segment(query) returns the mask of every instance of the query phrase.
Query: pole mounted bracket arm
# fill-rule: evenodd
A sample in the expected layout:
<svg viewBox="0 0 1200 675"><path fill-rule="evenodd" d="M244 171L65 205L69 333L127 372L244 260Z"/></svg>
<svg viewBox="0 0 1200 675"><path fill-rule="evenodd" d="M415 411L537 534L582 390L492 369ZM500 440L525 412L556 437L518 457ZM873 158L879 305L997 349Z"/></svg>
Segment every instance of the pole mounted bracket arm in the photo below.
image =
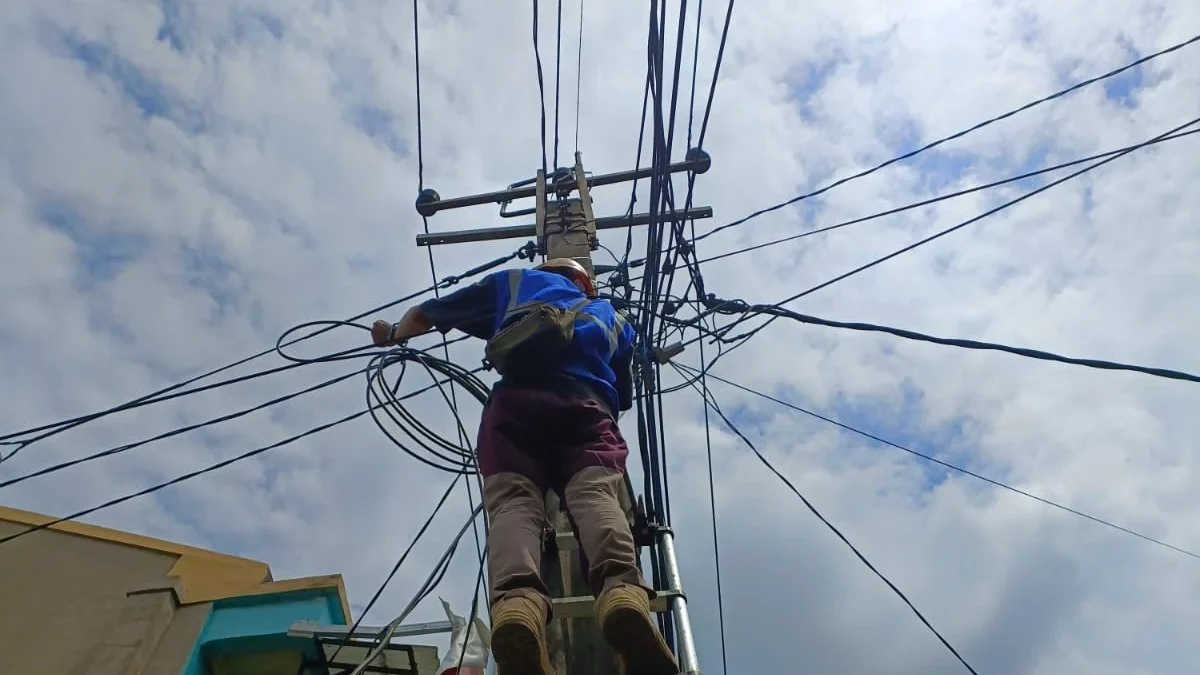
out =
<svg viewBox="0 0 1200 675"><path fill-rule="evenodd" d="M416 210L421 216L429 217L443 210L486 204L497 204L506 205L502 214L506 217L520 215L515 211L507 211L507 204L519 199L534 197L537 191L534 178L521 181L504 190L451 199L442 199L436 191L430 188L421 190L416 200ZM656 172L652 166L635 170L588 176L583 176L577 170L574 182L570 178L571 168L556 169L553 175L545 178L552 192L557 192L561 198L578 188L578 183L582 182L589 188L617 184L650 177ZM687 150L684 161L670 164L669 173L691 172L697 174L707 173L711 166L711 156L700 147ZM528 215L534 211L526 209L524 213Z"/></svg>

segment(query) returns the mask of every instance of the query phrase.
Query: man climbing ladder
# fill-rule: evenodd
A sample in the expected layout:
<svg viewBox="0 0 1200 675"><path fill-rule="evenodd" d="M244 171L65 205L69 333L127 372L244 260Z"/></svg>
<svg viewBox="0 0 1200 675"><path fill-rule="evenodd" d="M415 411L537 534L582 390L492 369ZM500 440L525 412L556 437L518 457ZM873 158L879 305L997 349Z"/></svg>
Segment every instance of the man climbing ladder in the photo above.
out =
<svg viewBox="0 0 1200 675"><path fill-rule="evenodd" d="M500 675L553 675L544 635L551 608L548 590L539 570L547 488L560 495L588 562L587 577L596 599L596 617L624 675L675 675L678 664L651 617L649 602L655 594L639 573L633 536L619 500L628 449L617 423L617 414L632 407L632 364L634 332L607 300L594 298L595 288L589 273L572 258L550 259L531 270L516 269L493 273L472 285L409 309L399 323L376 321L371 333L376 346L399 343L435 328L444 334L454 328L487 341L486 355L501 376L484 408L477 443L478 464L484 479L484 501L491 526L488 549L493 624L492 647Z"/></svg>

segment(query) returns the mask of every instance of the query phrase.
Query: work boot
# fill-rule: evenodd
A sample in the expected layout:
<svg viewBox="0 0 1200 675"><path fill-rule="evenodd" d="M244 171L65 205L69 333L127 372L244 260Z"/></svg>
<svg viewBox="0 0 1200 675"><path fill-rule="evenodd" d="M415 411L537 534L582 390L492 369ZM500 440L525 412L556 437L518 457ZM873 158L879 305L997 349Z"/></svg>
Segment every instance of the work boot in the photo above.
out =
<svg viewBox="0 0 1200 675"><path fill-rule="evenodd" d="M497 675L556 675L549 659L545 638L546 610L544 604L524 595L500 600L492 608L493 623L491 645L496 664Z"/></svg>
<svg viewBox="0 0 1200 675"><path fill-rule="evenodd" d="M644 589L631 585L618 585L602 593L596 602L596 615L606 639L616 656L619 674L624 675L676 675L680 670L672 652L659 631L651 615L648 595Z"/></svg>

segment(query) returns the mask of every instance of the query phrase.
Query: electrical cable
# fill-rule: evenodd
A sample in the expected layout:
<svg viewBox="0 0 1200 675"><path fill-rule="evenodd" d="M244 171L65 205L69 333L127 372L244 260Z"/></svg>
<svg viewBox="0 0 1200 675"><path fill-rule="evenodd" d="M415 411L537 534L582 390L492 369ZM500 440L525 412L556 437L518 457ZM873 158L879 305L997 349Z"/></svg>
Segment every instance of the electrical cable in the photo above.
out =
<svg viewBox="0 0 1200 675"><path fill-rule="evenodd" d="M783 482L828 529L843 542L860 561L892 590L916 616L972 675L978 675L977 671L972 667L952 644L943 636L898 587L873 565L844 534L813 506L811 502L796 488L792 482L781 473L774 466L736 425L726 417L715 400L710 397L704 397L705 405L718 415L730 431L743 441L766 467Z"/></svg>
<svg viewBox="0 0 1200 675"><path fill-rule="evenodd" d="M423 143L421 91L421 75L419 55L419 20L417 0L413 0L413 28L414 50L417 56L414 60L414 76L416 91L417 122L418 180L418 194L424 190L423 165ZM458 403L455 391L451 386L447 402L456 421L460 446L466 446L468 442L458 410ZM427 248L429 266L435 297L440 297L436 267L432 245ZM556 71L556 80L555 161L557 166L557 150L558 108L557 91L559 75ZM474 538L477 548L482 556L482 549L477 526L473 526ZM443 355L446 362L451 362L448 343L443 342ZM561 0L559 0L559 48L561 61ZM425 234L429 235L428 217L421 215ZM469 502L473 502L468 484L467 489ZM482 495L482 482L480 488Z"/></svg>
<svg viewBox="0 0 1200 675"><path fill-rule="evenodd" d="M724 53L734 5L734 0L729 0L723 26L708 97L701 125L697 146L702 148L704 142L714 99L718 76Z"/></svg>
<svg viewBox="0 0 1200 675"><path fill-rule="evenodd" d="M841 222L831 225L703 258L698 263L710 262L827 232L853 225L877 219L1005 185L1107 157L1129 149L1136 149L1140 145L1131 145L1023 173L1006 178L939 195L883 211ZM1200 133L1200 128L1178 133L1155 140L1147 145L1152 145L1182 138ZM638 266L643 261L632 261L631 266Z"/></svg>
<svg viewBox="0 0 1200 675"><path fill-rule="evenodd" d="M291 329L278 340L275 346L214 369L115 406L93 413L0 435L0 441L8 441L22 436L44 432L35 438L23 440L17 449L4 458L0 462L10 459L18 451L36 442L91 421L113 414L212 389L292 369L308 363L330 360L331 356L316 360L303 360L290 357L282 352L282 348L323 334L340 325L358 320L406 302L432 291L435 287L429 287L360 313L341 322L312 322L329 324L325 327L307 335L284 342L284 337L297 329ZM213 385L203 386L181 392L177 391L189 385L265 356L274 352L294 363L259 373L233 378ZM472 277L524 255L532 247L528 244L513 253L488 261L460 274L446 277L439 284L443 289L455 285L466 278Z"/></svg>
<svg viewBox="0 0 1200 675"><path fill-rule="evenodd" d="M720 560L718 527L711 429L708 405L704 409L704 420L706 455L712 522L712 538L714 550L715 579L722 667L722 675L728 675L727 653L721 565ZM701 368L699 372L699 381L703 397L707 397L709 393L704 344L702 340L699 344L699 353Z"/></svg>
<svg viewBox="0 0 1200 675"><path fill-rule="evenodd" d="M66 516L54 519L22 531L0 538L0 545L37 531L46 529L61 523L73 520L161 490L171 486L214 471L278 448L329 429L355 420L373 412L373 408L368 408L319 425L271 444L257 448L232 458L220 461L201 469L184 474L172 479ZM395 400L406 400L439 386L439 382L400 397ZM383 406L390 404L386 402L377 405Z"/></svg>
<svg viewBox="0 0 1200 675"><path fill-rule="evenodd" d="M559 166L559 136L560 114L560 94L562 51L562 0L557 0L556 56L555 89L554 127L553 164L556 171Z"/></svg>
<svg viewBox="0 0 1200 675"><path fill-rule="evenodd" d="M868 439L994 486L1093 522L1100 525L1199 560L1200 554L1174 545L1125 527L1007 484L902 445L809 410L790 402L726 379L710 372L709 377L730 386L835 426ZM683 364L675 364L680 368L695 373L695 369Z"/></svg>
<svg viewBox="0 0 1200 675"><path fill-rule="evenodd" d="M397 629L427 595L431 592L440 578L439 574L443 565L447 565L463 535L475 520L482 509L478 507L460 529L447 549L442 555L431 573L418 591L416 596L394 620L390 622L376 639L374 645L368 653L347 675L359 675L379 656L389 643Z"/></svg>
<svg viewBox="0 0 1200 675"><path fill-rule="evenodd" d="M355 370L304 389L272 399L260 404L198 423L174 429L140 441L119 446L83 457L63 462L0 482L0 490L33 478L57 472L71 467L128 451L138 447L213 425L236 419L257 411L265 409L304 395L333 385L359 375L361 371Z"/></svg>
<svg viewBox="0 0 1200 675"><path fill-rule="evenodd" d="M1193 125L1200 124L1200 118L1196 118L1144 142L1128 148L1001 204L967 220L913 243L815 286L777 302L775 306L781 306L820 290L882 263L982 220L1032 197L1127 155L1141 148L1161 140ZM772 317L763 324L753 329L741 337L748 339L779 317ZM744 316L722 328L726 335L730 329L745 320Z"/></svg>
<svg viewBox="0 0 1200 675"><path fill-rule="evenodd" d="M987 350L1000 351L1029 358L1082 366L1096 369L1129 371L1164 378L1200 383L1200 375L1168 369L1142 366L1095 359L1084 359L1064 356L1038 350L972 340L937 337L902 329L866 323L835 321L802 314L773 305L743 305L743 314L766 314L807 324L861 331L880 332L911 340L976 350ZM726 309L720 310L725 313L732 304L725 300ZM741 301L731 301L735 304Z"/></svg>
<svg viewBox="0 0 1200 675"><path fill-rule="evenodd" d="M377 356L368 367L367 403L371 416L384 435L407 454L430 467L446 472L473 475L477 473L473 450L469 447L448 441L431 429L401 404L395 393L406 370L402 369L394 387L387 387L384 370L397 363L415 362L429 370L446 376L446 381L463 387L481 404L487 401L489 389L472 372L452 362L404 347ZM381 409L392 422L420 448L436 459L429 459L408 446L394 435L377 413Z"/></svg>
<svg viewBox="0 0 1200 675"><path fill-rule="evenodd" d="M1059 98L1090 85L1110 78L1155 59L1174 52L1200 41L1200 35L1196 35L1185 41L1173 45L1103 74L1081 81L1068 87L976 124L970 127L893 158L873 167L838 180L821 188L756 211L744 217L704 233L698 239L703 239L719 232L742 224L761 215L772 212L806 199L817 196L850 181L865 177L895 163L911 158L926 151L1048 102ZM702 126L701 143L703 139L703 128Z"/></svg>
<svg viewBox="0 0 1200 675"><path fill-rule="evenodd" d="M578 152L579 148L579 141L581 88L582 68L582 61L584 0L580 0L579 30L578 39L577 64L576 97L575 122L575 151Z"/></svg>
<svg viewBox="0 0 1200 675"><path fill-rule="evenodd" d="M417 532L388 574L372 596L357 620L352 625L350 629L339 643L332 654L327 660L331 663L335 661L341 649L349 644L362 622L372 609L418 542L425 533L457 484L462 477L456 474L428 517Z"/></svg>
<svg viewBox="0 0 1200 675"><path fill-rule="evenodd" d="M545 176L547 171L546 111L543 72L538 40L539 10L538 0L533 0L532 4L533 20L532 25L533 47L535 58L538 87L541 104L540 119L542 163L542 171Z"/></svg>

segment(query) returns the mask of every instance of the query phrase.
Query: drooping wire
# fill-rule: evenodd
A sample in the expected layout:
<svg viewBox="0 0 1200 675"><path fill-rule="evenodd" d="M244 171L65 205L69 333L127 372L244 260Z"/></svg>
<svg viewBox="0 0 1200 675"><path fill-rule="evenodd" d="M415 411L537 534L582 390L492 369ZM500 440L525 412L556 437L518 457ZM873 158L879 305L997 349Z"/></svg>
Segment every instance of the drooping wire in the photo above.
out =
<svg viewBox="0 0 1200 675"><path fill-rule="evenodd" d="M902 591L860 552L858 548L809 501L761 452L755 445L723 412L712 396L705 396L701 391L705 405L715 413L732 433L736 435L775 476L780 479L827 528L846 545L857 558L873 573L886 584L962 665L973 675L979 674L953 645L942 635ZM700 388L693 386L700 392Z"/></svg>
<svg viewBox="0 0 1200 675"><path fill-rule="evenodd" d="M968 349L1000 351L1024 357L1098 369L1135 372L1158 377L1200 383L1200 375L1175 370L1121 363L1104 360L1069 357L1039 350L972 340L936 337L903 329L866 323L836 321L803 314L773 305L750 305L740 304L741 310L735 310L741 301L724 301L723 312L730 311L747 314L765 314L780 318L785 318L806 324L860 331L884 333L911 340Z"/></svg>
<svg viewBox="0 0 1200 675"><path fill-rule="evenodd" d="M1200 129L1193 129L1154 139L1143 144L1130 145L1030 171L1002 179L946 193L893 208L792 235L709 256L695 261L700 264L711 262L828 232L912 210L960 197L1017 182L1081 164L1108 157L1129 149L1158 144L1200 134ZM627 262L628 267L639 267L645 264L645 259L637 259ZM630 282L641 280L640 276L629 277Z"/></svg>
<svg viewBox="0 0 1200 675"><path fill-rule="evenodd" d="M174 429L143 440L122 445L86 456L53 465L0 482L0 490L36 477L58 472L80 464L119 454L136 448L202 428L239 418L330 386L359 375L361 371L353 371L295 392L274 398L263 403L231 413L212 418L202 422Z"/></svg>
<svg viewBox="0 0 1200 675"><path fill-rule="evenodd" d="M438 382L400 397L379 403L357 412L314 427L271 444L254 449L237 456L214 463L204 468L181 475L169 480L86 509L81 510L65 517L57 518L0 539L0 545L34 532L52 527L63 522L74 520L128 501L160 491L166 488L262 454L268 451L282 447L337 426L353 421L369 414L373 415L376 408L392 405L396 402L409 399L447 383L455 382L454 375L444 381ZM458 366L444 363L437 364L452 373ZM410 356L416 354L415 350L403 350ZM437 359L421 354L423 358L433 361ZM428 463L424 458L410 452L414 456ZM371 365L366 370L370 378Z"/></svg>
<svg viewBox="0 0 1200 675"><path fill-rule="evenodd" d="M1148 55L1108 72L1076 83L1068 87L976 124L970 127L893 158L873 167L852 175L842 178L814 191L800 195L774 205L755 211L748 215L702 234L699 238L703 239L719 232L742 224L754 218L780 209L803 200L820 195L845 183L867 176L893 164L910 158L948 142L959 138L1038 106L1062 97L1093 84L1116 76L1128 70L1181 49L1199 41L1200 35L1196 35L1187 40Z"/></svg>
<svg viewBox="0 0 1200 675"><path fill-rule="evenodd" d="M423 172L423 144L421 92L421 83L419 29L418 0L413 0L413 18L414 60L414 76L416 93L417 119L418 181L418 193L424 189ZM456 427L459 435L459 445L465 447L467 443L467 436L460 419L455 389L451 386L448 402L452 414L458 423ZM437 288L438 278L432 245L427 250L430 272L436 298L441 296ZM483 549L477 525L472 520L475 545L481 557ZM448 344L443 343L443 354L446 362L451 362ZM425 234L430 234L428 218L422 215L422 221ZM469 483L467 489L469 507L474 509L473 499ZM557 153L557 100L556 102L556 155Z"/></svg>
<svg viewBox="0 0 1200 675"><path fill-rule="evenodd" d="M560 114L560 89L562 69L562 0L557 0L556 54L555 88L554 127L553 160L553 166L557 172L559 164L559 136Z"/></svg>
<svg viewBox="0 0 1200 675"><path fill-rule="evenodd" d="M331 428L350 422L366 415L367 411L363 410L317 426L299 434L294 435L277 442L216 463L202 469L186 473L175 478L106 502L96 506L81 510L64 517L60 517L7 536L0 539L0 545L37 531L49 528L55 525L80 518L91 514L152 493L244 460L252 458L270 450L278 448Z"/></svg>
<svg viewBox="0 0 1200 675"><path fill-rule="evenodd" d="M711 511L717 605L722 665L722 675L728 675L728 671L723 591L720 555L716 497L709 407L704 405L704 420L706 455ZM699 343L699 353L701 368L699 374L699 384L703 396L707 398L709 394L704 341Z"/></svg>
<svg viewBox="0 0 1200 675"><path fill-rule="evenodd" d="M546 113L544 79L538 39L539 13L539 5L538 0L533 0L532 5L533 16L532 27L533 48L535 59L537 79L541 106L540 113L540 132L543 175L547 173Z"/></svg>
<svg viewBox="0 0 1200 675"><path fill-rule="evenodd" d="M1200 123L1200 118L1196 118L1148 140L1123 150L1001 204L969 219L858 267L773 304L781 306L806 296L917 248L968 226L1073 179L1125 156L1139 149L1153 144L1186 128ZM741 336L744 341L775 321L778 317L771 317L764 323ZM747 318L743 317L722 328L726 332Z"/></svg>
<svg viewBox="0 0 1200 675"><path fill-rule="evenodd" d="M334 662L343 647L347 646L352 640L354 634L359 628L362 622L371 611L418 542L428 529L462 476L456 474L434 508L375 592L356 621L354 621L350 629L339 643L327 661Z"/></svg>
<svg viewBox="0 0 1200 675"><path fill-rule="evenodd" d="M292 328L271 347L223 366L213 369L115 406L96 412L0 435L0 441L19 439L17 448L3 459L9 459L22 449L36 442L109 415L286 371L312 363L323 362L367 348L355 348L342 353L329 355L320 359L299 359L288 356L281 349L324 334L338 326L350 323L412 300L434 290L431 286L355 315L339 322L315 322L303 325L327 324L322 328L302 336L286 340L286 336L297 331L299 327ZM220 382L184 390L187 386L258 359L274 352L293 363L260 372L228 379ZM523 255L532 245L528 244L513 253L488 261L460 274L446 277L437 286L444 289L457 284L464 279L478 275ZM32 434L39 434L32 438L22 438Z"/></svg>
<svg viewBox="0 0 1200 675"><path fill-rule="evenodd" d="M575 141L574 148L577 153L579 149L579 141L581 88L582 68L582 56L584 16L584 0L580 0L577 63L576 94L575 125Z"/></svg>
<svg viewBox="0 0 1200 675"><path fill-rule="evenodd" d="M709 372L708 376L727 385L827 423L894 449L904 452L942 467L1062 511L1085 519L1097 524L1193 558L1200 559L1200 554L1174 545L1104 519L1073 508L945 461L812 411L791 402L732 381ZM695 369L683 364L677 364L680 370L696 373Z"/></svg>
<svg viewBox="0 0 1200 675"><path fill-rule="evenodd" d="M398 616L386 626L382 632L372 641L373 645L364 658L350 671L347 675L359 675L382 653L400 626L415 609L433 590L443 577L451 559L461 539L478 516L482 508L476 508L467 521L460 529L445 552L441 556L415 596Z"/></svg>
<svg viewBox="0 0 1200 675"><path fill-rule="evenodd" d="M732 16L734 0L729 0L723 26L711 83L705 109L703 116L697 145L702 147L704 142L712 108L720 67L722 62Z"/></svg>
<svg viewBox="0 0 1200 675"><path fill-rule="evenodd" d="M1023 173L1007 178L978 185L914 202L894 208L793 235L706 257L697 262L701 263L714 261L827 232L934 204L940 202L1013 183L1117 154L1125 150L1138 148L1142 144L1135 144ZM1181 132L1153 140L1145 145L1163 143L1200 133L1200 129Z"/></svg>

